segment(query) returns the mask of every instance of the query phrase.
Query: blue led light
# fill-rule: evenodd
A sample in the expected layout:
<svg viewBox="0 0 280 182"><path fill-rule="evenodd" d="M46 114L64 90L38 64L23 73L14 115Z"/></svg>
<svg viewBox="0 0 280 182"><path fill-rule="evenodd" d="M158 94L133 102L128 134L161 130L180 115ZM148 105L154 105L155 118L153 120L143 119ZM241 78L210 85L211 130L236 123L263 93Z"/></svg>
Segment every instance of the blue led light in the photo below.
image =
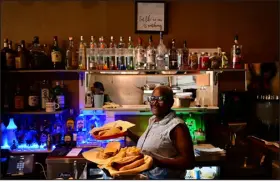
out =
<svg viewBox="0 0 280 182"><path fill-rule="evenodd" d="M10 118L9 121L9 123L6 129L8 130L12 130L17 129L17 125L14 123L14 119L12 118Z"/></svg>
<svg viewBox="0 0 280 182"><path fill-rule="evenodd" d="M46 146L46 144L42 144L40 147L38 144L34 143L30 145L25 144L21 144L16 147L18 148L12 151L22 151L29 152L27 151L31 152L42 151L47 151ZM3 144L5 145L1 146L1 149L10 149L10 146L7 144ZM55 149L55 145L54 146L53 144L52 149Z"/></svg>

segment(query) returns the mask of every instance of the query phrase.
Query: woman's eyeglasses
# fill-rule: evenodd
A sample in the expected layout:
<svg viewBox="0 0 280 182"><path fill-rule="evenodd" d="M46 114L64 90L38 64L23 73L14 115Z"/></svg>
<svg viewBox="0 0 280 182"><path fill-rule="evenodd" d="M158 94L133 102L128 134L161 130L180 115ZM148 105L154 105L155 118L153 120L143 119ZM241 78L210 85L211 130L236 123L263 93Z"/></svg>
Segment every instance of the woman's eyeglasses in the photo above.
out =
<svg viewBox="0 0 280 182"><path fill-rule="evenodd" d="M149 96L148 98L148 102L151 103L155 103L157 100L158 103L162 103L167 99L163 96Z"/></svg>

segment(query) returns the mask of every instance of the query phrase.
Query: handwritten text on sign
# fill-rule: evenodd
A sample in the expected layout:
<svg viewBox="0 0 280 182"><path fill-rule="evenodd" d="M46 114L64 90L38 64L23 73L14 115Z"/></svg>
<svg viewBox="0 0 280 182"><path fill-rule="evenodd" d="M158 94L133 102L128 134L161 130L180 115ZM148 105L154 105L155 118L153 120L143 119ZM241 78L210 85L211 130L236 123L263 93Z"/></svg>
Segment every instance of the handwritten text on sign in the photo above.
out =
<svg viewBox="0 0 280 182"><path fill-rule="evenodd" d="M162 3L138 3L138 7L137 24L137 30L142 31L164 31L164 4Z"/></svg>

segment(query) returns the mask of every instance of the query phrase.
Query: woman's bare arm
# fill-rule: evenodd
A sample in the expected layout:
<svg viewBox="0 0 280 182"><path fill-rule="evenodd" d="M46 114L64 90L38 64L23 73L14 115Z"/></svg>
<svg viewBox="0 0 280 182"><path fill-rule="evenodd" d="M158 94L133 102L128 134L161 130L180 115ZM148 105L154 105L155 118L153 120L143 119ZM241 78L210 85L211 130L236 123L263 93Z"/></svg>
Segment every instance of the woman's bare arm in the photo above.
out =
<svg viewBox="0 0 280 182"><path fill-rule="evenodd" d="M137 144L138 140L139 140L139 136L135 134L128 129L127 131L127 135L131 140Z"/></svg>

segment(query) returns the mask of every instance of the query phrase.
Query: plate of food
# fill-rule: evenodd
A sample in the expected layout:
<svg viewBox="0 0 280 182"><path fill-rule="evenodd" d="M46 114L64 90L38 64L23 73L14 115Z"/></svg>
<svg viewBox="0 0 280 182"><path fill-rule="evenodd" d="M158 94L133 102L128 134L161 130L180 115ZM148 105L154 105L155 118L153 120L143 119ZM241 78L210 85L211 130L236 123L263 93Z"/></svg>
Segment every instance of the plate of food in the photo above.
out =
<svg viewBox="0 0 280 182"><path fill-rule="evenodd" d="M113 157L122 157L118 155L122 155L123 152L121 152L121 144L118 142L109 142L106 146L105 148L96 148L82 153L83 157L86 159L99 165L107 165Z"/></svg>
<svg viewBox="0 0 280 182"><path fill-rule="evenodd" d="M103 107L101 108L106 109L108 109L119 108L120 106L121 105L111 102L105 102Z"/></svg>
<svg viewBox="0 0 280 182"><path fill-rule="evenodd" d="M102 127L97 128L93 128L90 132L90 133L95 139L100 140L105 140L112 139L124 136L126 135L127 128L128 129L136 125L131 123L130 122L118 120L118 121L113 122L106 124Z"/></svg>
<svg viewBox="0 0 280 182"><path fill-rule="evenodd" d="M153 161L152 157L145 155L142 154L139 148L135 147L129 147L121 148L121 144L118 142L109 142L105 148L98 148L82 153L82 154L85 159L95 163L99 165L97 166L102 169L106 169L110 174L112 177L122 175L133 175L138 174L144 171L149 169L152 165Z"/></svg>
<svg viewBox="0 0 280 182"><path fill-rule="evenodd" d="M132 175L139 174L139 173L148 169L152 166L153 161L151 157L147 155L143 155L140 151L140 149L136 147L128 147L124 148L121 148L124 150L120 151L121 154L116 156L110 160L108 164L103 166L104 168L108 170L111 176L122 175Z"/></svg>

